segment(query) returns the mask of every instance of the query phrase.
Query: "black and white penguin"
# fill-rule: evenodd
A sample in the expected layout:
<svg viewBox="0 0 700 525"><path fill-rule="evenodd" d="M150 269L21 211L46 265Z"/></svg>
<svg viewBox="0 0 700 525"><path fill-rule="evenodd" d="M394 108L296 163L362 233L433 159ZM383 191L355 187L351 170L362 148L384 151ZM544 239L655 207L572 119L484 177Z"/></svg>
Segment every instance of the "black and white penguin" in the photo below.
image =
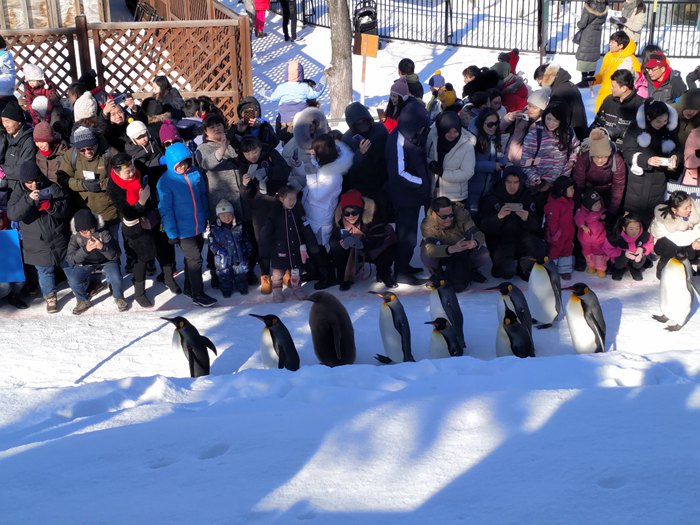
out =
<svg viewBox="0 0 700 525"><path fill-rule="evenodd" d="M190 373L191 378L198 377L210 374L210 361L207 349L211 349L214 354L218 355L215 347L210 339L200 334L196 328L184 317L179 316L174 318L161 317L161 319L168 321L173 324L175 328L172 339L172 348L182 350L189 363Z"/></svg>
<svg viewBox="0 0 700 525"><path fill-rule="evenodd" d="M561 287L561 279L555 264L546 256L542 262L536 260L529 277L526 295L527 301L532 317L532 321L538 329L550 328L558 318L562 310Z"/></svg>
<svg viewBox="0 0 700 525"><path fill-rule="evenodd" d="M500 290L500 300L498 306L498 319L501 324L505 316L506 308L512 310L518 318L518 322L530 332L532 328L532 317L524 294L517 286L508 281L505 281L494 287L487 288L487 290Z"/></svg>
<svg viewBox="0 0 700 525"><path fill-rule="evenodd" d="M575 351L580 354L605 352L606 348L605 342L606 330L606 325L600 303L595 293L584 283L577 283L564 289L573 291L566 307L566 318Z"/></svg>
<svg viewBox="0 0 700 525"><path fill-rule="evenodd" d="M678 331L684 326L691 312L693 301L693 296L698 294L692 282L692 267L687 259L681 260L672 257L661 271L660 288L660 306L662 315L652 315L653 319L663 323L670 321L675 324L664 327L669 331Z"/></svg>
<svg viewBox="0 0 700 525"><path fill-rule="evenodd" d="M458 338L462 348L466 348L466 344L463 332L463 314L454 288L446 280L440 280L438 285L431 286L432 290L430 296L430 313L432 318L436 319L440 317L446 318L450 323Z"/></svg>
<svg viewBox="0 0 700 525"><path fill-rule="evenodd" d="M397 296L392 292L374 292L370 291L369 293L380 297L383 301L381 307L379 319L380 331L385 351L387 355L386 356L378 354L374 357L381 363L386 364L402 362L416 362L411 351L411 339L410 326L403 306Z"/></svg>
<svg viewBox="0 0 700 525"><path fill-rule="evenodd" d="M461 342L458 337L457 333L446 318L440 316L434 320L426 322L425 324L431 324L434 328L431 335L429 350L432 358L436 359L454 356L464 356L464 347L461 346Z"/></svg>
<svg viewBox="0 0 700 525"><path fill-rule="evenodd" d="M297 371L300 366L300 359L293 340L287 328L281 320L276 315L270 314L266 315L248 314L262 321L265 325L261 339L260 350L263 363L266 368L280 369L284 368L291 371Z"/></svg>
<svg viewBox="0 0 700 525"><path fill-rule="evenodd" d="M353 326L349 314L343 305L336 297L329 293L320 291L314 293L306 299L313 303L309 315L309 323L315 354L321 363L331 367L355 363L356 351Z"/></svg>
<svg viewBox="0 0 700 525"><path fill-rule="evenodd" d="M507 305L505 305L503 317L500 323L497 336L496 351L497 357L514 356L521 358L531 357L535 357L535 350L531 332L520 321L516 313Z"/></svg>

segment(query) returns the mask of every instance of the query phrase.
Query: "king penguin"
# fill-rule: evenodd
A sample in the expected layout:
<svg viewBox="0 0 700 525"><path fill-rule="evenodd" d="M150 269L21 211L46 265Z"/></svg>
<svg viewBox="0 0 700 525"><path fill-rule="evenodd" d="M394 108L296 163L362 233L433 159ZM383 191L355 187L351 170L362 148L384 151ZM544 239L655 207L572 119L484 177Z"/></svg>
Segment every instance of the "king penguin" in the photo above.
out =
<svg viewBox="0 0 700 525"><path fill-rule="evenodd" d="M506 309L512 310L517 317L519 323L531 333L532 325L532 317L524 294L517 286L508 281L504 281L497 286L488 288L486 290L500 290L500 300L498 306L498 319L501 324L505 317Z"/></svg>
<svg viewBox="0 0 700 525"><path fill-rule="evenodd" d="M697 292L692 282L692 268L686 258L682 261L676 258L671 258L661 271L660 288L660 306L662 315L652 315L654 319L665 324L669 320L675 324L664 327L669 331L677 331L682 328L691 312L693 301L693 297Z"/></svg>
<svg viewBox="0 0 700 525"><path fill-rule="evenodd" d="M384 364L403 362L416 362L411 352L411 339L410 326L403 305L395 294L391 292L373 292L371 291L367 293L373 294L379 297L383 300L381 307L379 319L379 325L386 356L379 354L375 355L375 359Z"/></svg>
<svg viewBox="0 0 700 525"><path fill-rule="evenodd" d="M328 292L315 292L306 299L313 303L309 315L309 323L315 354L321 363L331 367L355 363L356 351L353 326L347 310L337 298Z"/></svg>
<svg viewBox="0 0 700 525"><path fill-rule="evenodd" d="M174 318L161 317L161 319L168 321L173 324L175 328L172 339L172 344L173 348L182 350L189 363L190 373L191 378L198 377L210 374L210 361L207 349L211 349L214 354L218 355L215 346L209 338L201 335L196 328L184 317L179 316Z"/></svg>
<svg viewBox="0 0 700 525"><path fill-rule="evenodd" d="M504 307L504 313L498 329L496 352L497 357L514 356L521 358L531 357L535 357L535 350L531 332L520 321L515 311L506 304Z"/></svg>
<svg viewBox="0 0 700 525"><path fill-rule="evenodd" d="M464 350L458 337L457 333L446 318L442 317L438 317L433 321L429 321L425 323L433 325L429 349L432 358L436 359L454 356L464 356Z"/></svg>
<svg viewBox="0 0 700 525"><path fill-rule="evenodd" d="M532 317L532 322L536 324L538 329L550 328L558 317L562 310L561 287L561 280L556 265L547 257L541 262L536 260L529 277L526 296Z"/></svg>
<svg viewBox="0 0 700 525"><path fill-rule="evenodd" d="M437 286L432 286L432 290L430 296L430 312L433 319L442 317L447 319L455 332L462 348L466 348L466 344L463 332L463 314L454 288L445 280L441 280Z"/></svg>
<svg viewBox="0 0 700 525"><path fill-rule="evenodd" d="M276 368L280 369L284 368L291 371L297 371L300 366L300 359L293 340L287 328L277 316L270 314L266 315L248 314L262 321L265 325L261 339L260 350L263 363L266 368Z"/></svg>
<svg viewBox="0 0 700 525"><path fill-rule="evenodd" d="M605 340L606 332L606 325L599 301L595 293L584 283L577 283L564 289L573 291L566 307L566 318L575 351L580 354L587 353L600 353L606 350Z"/></svg>

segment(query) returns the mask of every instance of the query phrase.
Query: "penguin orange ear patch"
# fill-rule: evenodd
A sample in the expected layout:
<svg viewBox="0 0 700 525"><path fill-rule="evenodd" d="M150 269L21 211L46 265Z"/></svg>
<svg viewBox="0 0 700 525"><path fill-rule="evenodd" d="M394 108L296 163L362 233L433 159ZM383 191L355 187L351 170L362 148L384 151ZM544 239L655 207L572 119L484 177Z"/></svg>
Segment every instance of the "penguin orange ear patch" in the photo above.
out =
<svg viewBox="0 0 700 525"><path fill-rule="evenodd" d="M507 318L505 318L503 322L505 323L503 324L507 326L511 324L511 320Z"/></svg>
<svg viewBox="0 0 700 525"><path fill-rule="evenodd" d="M395 294L391 294L390 297L390 301L394 301L396 299L396 295Z"/></svg>
<svg viewBox="0 0 700 525"><path fill-rule="evenodd" d="M587 294L589 292L589 288L587 287L585 287L583 291L584 294Z"/></svg>
<svg viewBox="0 0 700 525"><path fill-rule="evenodd" d="M180 329L184 328L185 324L184 322L180 321L178 325L178 326Z"/></svg>
<svg viewBox="0 0 700 525"><path fill-rule="evenodd" d="M273 324L273 326L277 324L278 320L279 319L273 318L271 324L272 326Z"/></svg>

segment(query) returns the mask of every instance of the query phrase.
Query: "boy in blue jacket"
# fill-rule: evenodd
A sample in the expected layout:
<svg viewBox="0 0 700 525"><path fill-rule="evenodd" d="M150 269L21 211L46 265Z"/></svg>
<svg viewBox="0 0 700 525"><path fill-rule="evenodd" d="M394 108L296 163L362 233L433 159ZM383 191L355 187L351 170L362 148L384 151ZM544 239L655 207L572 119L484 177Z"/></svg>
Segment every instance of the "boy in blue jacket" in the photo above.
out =
<svg viewBox="0 0 700 525"><path fill-rule="evenodd" d="M205 307L211 306L217 301L203 292L202 251L204 244L203 234L207 225L208 205L206 183L201 173L194 165L191 151L183 143L175 143L167 148L165 155L160 161L168 167L157 183L157 189L162 226L171 244L179 245L183 252L185 260L185 280L184 293L191 296L195 304Z"/></svg>

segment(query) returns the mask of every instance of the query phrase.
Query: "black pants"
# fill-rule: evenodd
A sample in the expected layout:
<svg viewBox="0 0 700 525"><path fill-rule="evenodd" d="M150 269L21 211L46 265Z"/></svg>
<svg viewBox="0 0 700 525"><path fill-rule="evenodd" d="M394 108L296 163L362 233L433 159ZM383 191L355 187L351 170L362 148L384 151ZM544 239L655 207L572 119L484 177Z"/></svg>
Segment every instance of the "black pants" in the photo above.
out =
<svg viewBox="0 0 700 525"><path fill-rule="evenodd" d="M185 260L185 291L189 291L194 298L203 295L202 258L202 250L204 243L203 236L201 234L190 238L184 238L180 240L180 246L183 252Z"/></svg>
<svg viewBox="0 0 700 525"><path fill-rule="evenodd" d="M296 40L296 27L297 23L296 0L280 0L280 4L282 9L283 23L283 32L285 37L289 37L290 34L288 26L291 21L291 38Z"/></svg>
<svg viewBox="0 0 700 525"><path fill-rule="evenodd" d="M518 273L524 280L528 277L534 263L533 259L542 259L546 254L547 247L544 240L530 234L524 234L522 238L517 241L497 243L491 254L493 264L492 269L492 275L499 278L510 279Z"/></svg>
<svg viewBox="0 0 700 525"><path fill-rule="evenodd" d="M377 271L377 277L382 280L387 279L391 276L391 269L396 257L396 245L394 244L387 247L374 258L366 257L366 262L375 264ZM342 282L346 280L345 275L348 261L351 250L346 250L337 243L331 242L331 256L338 282Z"/></svg>
<svg viewBox="0 0 700 525"><path fill-rule="evenodd" d="M410 263L417 241L418 220L420 211L420 205L413 207L404 207L395 209L396 232L398 241L396 263L396 274L407 274Z"/></svg>
<svg viewBox="0 0 700 525"><path fill-rule="evenodd" d="M429 258L423 247L421 249L421 259L424 265L430 272L432 277L438 277L445 278L453 287L458 292L462 291L468 287L472 280L474 271L478 268L475 260L478 250L474 249L464 251L452 254L448 257L442 258Z"/></svg>

